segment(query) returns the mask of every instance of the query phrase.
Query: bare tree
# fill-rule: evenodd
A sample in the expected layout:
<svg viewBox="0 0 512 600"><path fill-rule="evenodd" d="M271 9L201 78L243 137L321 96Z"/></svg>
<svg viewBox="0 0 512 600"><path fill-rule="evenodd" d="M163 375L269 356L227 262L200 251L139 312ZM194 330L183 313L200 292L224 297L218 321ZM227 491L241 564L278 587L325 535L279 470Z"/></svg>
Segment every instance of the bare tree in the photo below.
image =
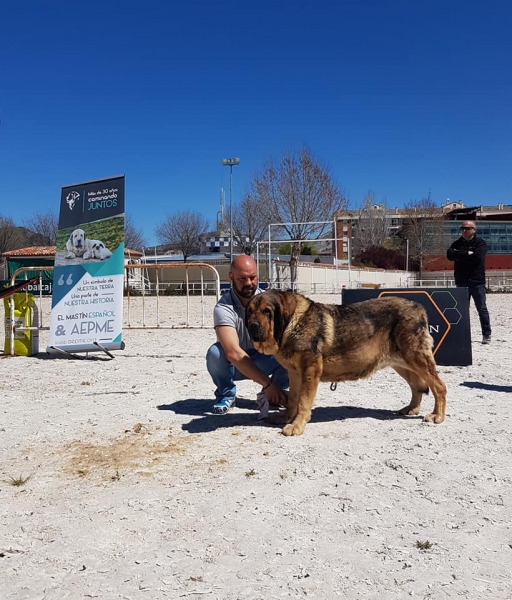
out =
<svg viewBox="0 0 512 600"><path fill-rule="evenodd" d="M134 225L132 218L127 214L125 217L125 247L132 250L141 250L146 244L146 240L142 231Z"/></svg>
<svg viewBox="0 0 512 600"><path fill-rule="evenodd" d="M297 153L285 153L279 161L270 160L259 175L256 175L251 183L252 193L268 223L281 223L283 232L293 241L290 262L291 283L295 285L297 273L297 264L301 249L301 240L310 239L318 239L327 229L331 229L334 212L347 207L347 202L334 180L329 169L318 161L306 146L301 146Z"/></svg>
<svg viewBox="0 0 512 600"><path fill-rule="evenodd" d="M268 225L268 221L259 206L257 198L249 193L247 193L239 204L233 207L233 232L234 240L239 250L250 256L255 252L257 243L264 238Z"/></svg>
<svg viewBox="0 0 512 600"><path fill-rule="evenodd" d="M207 219L197 212L191 211L184 211L173 215L169 215L165 218L164 222L154 230L160 242L164 244L172 244L182 252L185 261L193 254L198 252L200 248L200 236L207 232L209 225Z"/></svg>
<svg viewBox="0 0 512 600"><path fill-rule="evenodd" d="M3 255L3 253L18 248L22 246L21 240L20 229L16 227L14 223L11 219L0 215L0 275L4 269L6 271L5 267L6 259Z"/></svg>
<svg viewBox="0 0 512 600"><path fill-rule="evenodd" d="M0 255L10 250L17 249L22 241L22 237L20 233L20 228L17 227L11 219L0 215Z"/></svg>
<svg viewBox="0 0 512 600"><path fill-rule="evenodd" d="M55 245L56 243L58 228L58 216L54 211L49 210L45 212L37 212L32 216L24 220L24 226L31 231L40 235L47 239L47 245Z"/></svg>
<svg viewBox="0 0 512 600"><path fill-rule="evenodd" d="M358 255L372 247L379 247L384 245L384 243L389 236L389 229L390 221L385 203L376 204L374 192L370 190L364 195L362 207L358 211L357 225L353 229L352 237L353 243L353 251L354 255Z"/></svg>
<svg viewBox="0 0 512 600"><path fill-rule="evenodd" d="M441 209L429 198L423 198L417 202L417 200L411 201L405 205L404 210L406 216L403 220L401 235L402 238L407 241L409 250L409 257L412 263L417 265L420 273L420 280L426 255L431 254L435 254L440 252L444 254L445 250L443 246L443 217Z"/></svg>

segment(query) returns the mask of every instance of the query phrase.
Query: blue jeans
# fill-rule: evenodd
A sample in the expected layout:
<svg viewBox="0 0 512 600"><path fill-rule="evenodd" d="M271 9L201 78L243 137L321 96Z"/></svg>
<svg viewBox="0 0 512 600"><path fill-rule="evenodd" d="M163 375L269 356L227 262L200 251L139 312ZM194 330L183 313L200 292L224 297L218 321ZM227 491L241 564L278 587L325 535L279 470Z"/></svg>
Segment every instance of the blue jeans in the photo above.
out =
<svg viewBox="0 0 512 600"><path fill-rule="evenodd" d="M217 342L208 349L206 357L206 362L208 371L216 387L215 393L216 403L226 399L231 399L236 397L236 386L234 382L247 379L248 378L239 371L228 361L221 344ZM273 356L262 354L253 349L247 352L253 363L264 373L272 379L272 382L282 389L289 388L288 373L277 361Z"/></svg>
<svg viewBox="0 0 512 600"><path fill-rule="evenodd" d="M482 333L483 337L490 337L491 335L490 316L486 304L486 291L485 284L481 284L474 286L468 287L469 298L473 298L474 303L478 313L480 321Z"/></svg>

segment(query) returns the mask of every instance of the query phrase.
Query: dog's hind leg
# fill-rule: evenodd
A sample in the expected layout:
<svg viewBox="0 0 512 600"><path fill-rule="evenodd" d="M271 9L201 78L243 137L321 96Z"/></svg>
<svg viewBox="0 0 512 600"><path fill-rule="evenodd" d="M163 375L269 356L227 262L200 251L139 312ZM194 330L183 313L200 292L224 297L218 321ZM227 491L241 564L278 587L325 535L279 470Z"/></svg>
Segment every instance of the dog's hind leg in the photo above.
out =
<svg viewBox="0 0 512 600"><path fill-rule="evenodd" d="M408 365L411 370L413 377L412 381L421 382L426 388L431 390L435 400L433 412L424 417L424 421L439 424L443 422L445 418L446 402L446 386L437 373L436 365L433 356L426 357L420 354L409 358ZM413 391L413 396L409 405L401 410L400 414L414 415L419 413L421 398L421 394L417 393L415 394L413 386L407 377L400 372L401 375L407 380ZM398 373L399 371L395 368Z"/></svg>
<svg viewBox="0 0 512 600"><path fill-rule="evenodd" d="M431 362L427 367L428 377L426 376L427 382L434 396L435 401L433 412L425 416L424 419L427 422L432 422L438 424L442 423L445 419L446 401L446 396L447 390L445 385L438 375L434 359L432 358Z"/></svg>
<svg viewBox="0 0 512 600"><path fill-rule="evenodd" d="M400 415L415 416L419 414L423 394L428 393L429 389L427 384L414 372L401 367L393 366L393 369L402 377L406 380L409 385L412 394L410 403L404 407L399 412Z"/></svg>

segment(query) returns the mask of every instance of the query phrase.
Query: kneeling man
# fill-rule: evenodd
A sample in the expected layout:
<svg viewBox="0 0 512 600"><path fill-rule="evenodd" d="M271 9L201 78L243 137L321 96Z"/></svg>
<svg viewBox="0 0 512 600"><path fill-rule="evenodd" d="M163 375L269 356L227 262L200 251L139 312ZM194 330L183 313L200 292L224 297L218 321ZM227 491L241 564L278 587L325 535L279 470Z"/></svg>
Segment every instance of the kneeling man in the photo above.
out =
<svg viewBox="0 0 512 600"><path fill-rule="evenodd" d="M235 380L249 379L261 385L262 389L257 395L261 418L265 417L268 411L268 404L286 405L287 396L285 389L289 387L287 371L276 360L273 356L261 354L255 350L245 324L245 307L254 295L263 292L258 287L257 266L253 258L245 255L235 257L232 263L229 275L232 286L230 291L223 295L214 308L214 325L218 341L209 348L206 356L207 368L216 387L215 393L216 401L213 407L213 412L221 414L228 412L235 404L236 394Z"/></svg>

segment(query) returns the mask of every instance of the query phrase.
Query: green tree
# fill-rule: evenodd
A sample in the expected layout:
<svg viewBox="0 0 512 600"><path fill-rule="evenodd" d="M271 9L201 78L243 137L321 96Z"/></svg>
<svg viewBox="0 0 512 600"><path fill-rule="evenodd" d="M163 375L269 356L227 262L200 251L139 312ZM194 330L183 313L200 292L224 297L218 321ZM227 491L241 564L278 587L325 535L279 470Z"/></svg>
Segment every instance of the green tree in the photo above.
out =
<svg viewBox="0 0 512 600"><path fill-rule="evenodd" d="M308 242L304 242L301 246L301 255L306 256L316 256L318 253L316 249L313 244ZM289 242L285 242L279 246L278 253L285 255L290 255L292 251L293 245Z"/></svg>

